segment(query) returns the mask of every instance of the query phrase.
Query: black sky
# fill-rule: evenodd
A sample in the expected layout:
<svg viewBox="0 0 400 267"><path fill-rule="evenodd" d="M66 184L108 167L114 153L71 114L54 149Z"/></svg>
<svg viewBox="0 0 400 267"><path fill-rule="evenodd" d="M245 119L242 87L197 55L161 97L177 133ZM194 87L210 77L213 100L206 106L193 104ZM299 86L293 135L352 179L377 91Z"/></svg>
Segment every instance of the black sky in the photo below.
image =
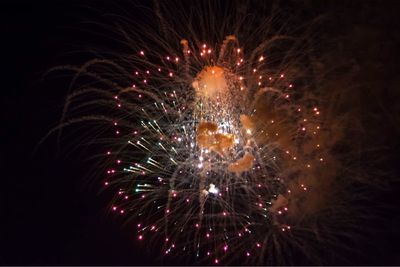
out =
<svg viewBox="0 0 400 267"><path fill-rule="evenodd" d="M55 137L51 137L34 153L34 148L49 129L58 123L68 85L60 86L60 81L42 80L41 76L47 69L60 64L85 62L78 56L67 57L69 52L85 42L91 43L95 41L76 29L76 22L88 15L85 6L107 7L107 2L83 1L9 1L0 2L1 89L0 94L1 122L0 133L1 138L0 179L0 265L142 265L159 263L143 253L134 232L123 226L121 220L107 214L108 196L97 194L97 184L85 186L83 174L87 169L83 160L87 155L77 152L68 156L58 151ZM377 37L355 37L354 43L358 44L353 54L360 53L371 60L360 64L383 66L383 70L376 67L380 73L388 72L387 77L382 74L376 86L381 88L382 102L388 109L377 113L379 123L371 123L371 127L380 128L382 144L389 147L387 167L397 176L399 160L399 125L398 103L400 73L397 51L400 47L399 23L400 1L353 1L351 6L342 1L337 3L341 19L339 26L346 26L346 35L360 28L367 32L378 32ZM360 245L366 256L349 261L355 264L400 264L400 240L397 228L400 224L396 202L399 189L394 188L378 197L383 204L390 203L393 207L382 215L388 217L384 224L379 226L381 232L375 235L377 247ZM380 42L384 44L378 56L372 47ZM316 8L316 13L325 7L320 1ZM306 1L309 10L316 1ZM365 101L373 106L373 96ZM386 120L386 112L391 113L392 117ZM141 16L132 9L132 16Z"/></svg>

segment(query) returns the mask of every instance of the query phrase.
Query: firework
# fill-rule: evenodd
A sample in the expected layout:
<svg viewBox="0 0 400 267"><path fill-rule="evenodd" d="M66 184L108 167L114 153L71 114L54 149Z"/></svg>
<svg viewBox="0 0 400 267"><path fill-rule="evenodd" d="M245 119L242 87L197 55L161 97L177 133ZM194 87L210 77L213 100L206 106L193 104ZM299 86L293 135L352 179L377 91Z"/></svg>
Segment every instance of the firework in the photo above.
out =
<svg viewBox="0 0 400 267"><path fill-rule="evenodd" d="M195 33L194 18L179 17L179 27L175 24L177 20L168 11L172 7L159 7L156 2L155 10L160 22L161 36L153 28L128 27L122 28L120 37L124 36L129 52L117 52L88 62L81 67L61 67L77 73L71 86L80 85L67 99L61 127L78 122L96 122L90 137L104 148L101 171L104 187L117 193L109 209L134 221L138 242L162 241L160 254L194 258L196 262L223 264L239 261L249 263L289 262L291 259L280 259L282 254L289 255L294 246L301 251L306 243L313 239L304 235L319 235L304 221L324 209L329 197L339 163L329 151L339 138L332 128L332 117L324 121L323 97L316 97L318 91L309 76L305 56L307 50L303 43L308 35L297 38L282 33L283 29L276 30L275 16L248 21L238 21L236 16L215 18L220 10L209 3L211 13L199 15L200 33ZM286 47L284 52L277 51L276 46ZM220 29L212 28L222 21ZM227 8L234 9L236 2Z"/></svg>

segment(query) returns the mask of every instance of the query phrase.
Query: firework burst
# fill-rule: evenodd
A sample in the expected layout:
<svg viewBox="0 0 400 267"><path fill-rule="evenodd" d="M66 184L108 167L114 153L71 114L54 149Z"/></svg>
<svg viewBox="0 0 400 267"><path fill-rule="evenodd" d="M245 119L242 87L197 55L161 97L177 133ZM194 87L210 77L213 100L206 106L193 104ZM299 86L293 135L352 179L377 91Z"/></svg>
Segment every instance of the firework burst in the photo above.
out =
<svg viewBox="0 0 400 267"><path fill-rule="evenodd" d="M132 220L139 241L160 244L161 255L174 255L209 264L228 264L237 261L256 264L291 262L290 251L296 250L308 255L319 249L317 240L324 239L325 232L312 219L324 212L335 191L334 183L340 164L330 151L341 138L340 123L325 106L326 102L316 86L305 40L311 36L308 27L285 28L279 19L281 15L271 4L272 16L241 16L247 12L237 3L227 4L226 10L234 15L221 15L220 3L194 4L199 16L185 15L176 18L171 14L190 14L181 6L160 6L156 1L154 11L159 21L158 28L144 27L119 18L113 37L126 45L126 50L105 53L79 67L63 66L61 70L71 70L76 73L71 86L74 90L67 99L61 124L56 130L72 124L95 122L89 137L105 150L100 158L103 186L116 193L109 210Z"/></svg>

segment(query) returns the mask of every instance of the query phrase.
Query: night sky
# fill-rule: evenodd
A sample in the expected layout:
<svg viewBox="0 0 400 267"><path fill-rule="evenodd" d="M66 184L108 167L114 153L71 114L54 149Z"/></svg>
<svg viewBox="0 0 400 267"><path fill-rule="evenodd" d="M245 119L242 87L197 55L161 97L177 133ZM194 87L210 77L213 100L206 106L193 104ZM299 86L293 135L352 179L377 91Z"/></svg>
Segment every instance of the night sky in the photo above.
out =
<svg viewBox="0 0 400 267"><path fill-rule="evenodd" d="M42 79L43 73L50 68L62 64L80 64L89 59L84 53L70 53L78 50L83 52L89 44L102 42L77 30L77 22L91 16L88 7L105 8L110 11L114 6L94 1L13 1L7 0L0 3L1 88L0 97L1 116L0 191L1 206L0 233L0 265L149 265L163 263L152 259L158 252L143 253L146 249L137 241L135 233L118 218L109 214L106 208L111 195L98 193L99 184L90 180L86 159L91 155L89 151L77 149L68 154L57 146L56 137L52 136L35 150L42 137L58 123L67 91L69 78L53 79ZM400 161L400 104L400 74L398 50L400 46L400 1L347 1L328 1L290 1L304 8L306 13L329 12L333 14L333 22L338 27L330 33L334 38L342 37L348 60L355 60L362 71L359 80L368 80L362 105L368 110L373 110L374 115L363 119L370 129L367 134L377 146L386 148L383 162L379 167L385 170L387 177L398 177ZM358 244L363 256L344 255L350 264L400 265L400 236L398 228L400 221L398 202L399 187L397 182L393 182L390 188L374 196L378 205L370 209L377 219L364 224L377 230L369 244ZM131 8L130 15L140 18L140 13L126 1L120 3ZM334 264L344 263L338 259Z"/></svg>

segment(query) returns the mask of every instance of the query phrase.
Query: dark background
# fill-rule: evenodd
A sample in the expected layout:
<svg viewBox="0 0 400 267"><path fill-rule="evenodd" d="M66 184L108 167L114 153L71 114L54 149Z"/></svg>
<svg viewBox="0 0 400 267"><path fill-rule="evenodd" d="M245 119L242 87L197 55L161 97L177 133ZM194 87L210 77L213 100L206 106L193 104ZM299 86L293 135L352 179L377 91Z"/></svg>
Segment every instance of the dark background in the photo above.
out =
<svg viewBox="0 0 400 267"><path fill-rule="evenodd" d="M76 64L84 62L86 58L68 54L80 44L93 43L97 41L77 30L76 22L88 15L87 7L108 8L106 3L91 1L0 1L0 51L1 55L0 106L1 110L0 135L0 167L0 265L142 265L159 263L142 252L141 244L137 241L134 231L122 226L121 220L107 214L108 195L97 194L98 184L85 185L83 174L88 169L83 160L86 155L78 152L66 155L58 151L55 137L51 137L35 152L35 147L39 141L59 120L68 85L51 80L43 81L40 76L49 68L62 64ZM376 132L377 143L387 147L387 167L392 176L398 176L399 155L399 116L398 99L399 85L398 51L400 47L399 24L400 3L396 1L292 1L303 7L308 12L332 12L336 17L337 29L331 34L344 34L347 38L347 53L355 57L360 67L371 71L364 79L373 79L375 88L380 88L364 100L367 107L376 105L377 97L384 108L377 108L377 118L371 122L371 130ZM399 189L394 182L391 190L383 192L377 199L391 208L379 215L385 218L371 241L375 246L360 244L364 257L345 255L351 264L400 265L399 211L397 205ZM141 16L132 7L132 16Z"/></svg>

